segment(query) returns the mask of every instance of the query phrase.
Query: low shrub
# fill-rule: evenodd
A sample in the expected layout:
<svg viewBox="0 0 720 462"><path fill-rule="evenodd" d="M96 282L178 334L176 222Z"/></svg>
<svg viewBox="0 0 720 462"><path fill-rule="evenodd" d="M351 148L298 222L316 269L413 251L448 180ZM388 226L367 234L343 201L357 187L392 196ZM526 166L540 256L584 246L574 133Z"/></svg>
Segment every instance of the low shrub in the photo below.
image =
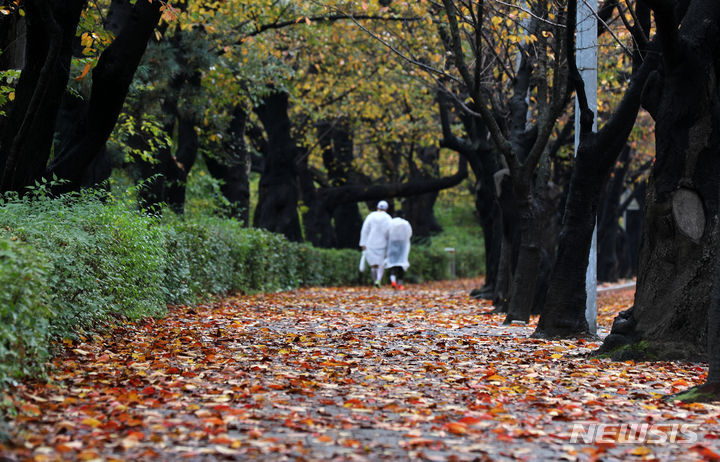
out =
<svg viewBox="0 0 720 462"><path fill-rule="evenodd" d="M46 279L50 294L49 303L55 313L51 326L53 336L71 336L107 323L115 315L136 319L145 316L163 315L165 308L165 297L162 283L166 266L164 239L160 229L155 225L157 219L137 213L126 203L111 201L102 202L103 196L93 193L64 196L57 200L41 195L31 198L7 198L0 207L0 224L12 237L26 242L39 252L49 268Z"/></svg>
<svg viewBox="0 0 720 462"><path fill-rule="evenodd" d="M148 316L163 316L168 304L185 304L195 302L207 295L277 291L304 286L351 285L366 282L358 270L360 250L317 249L310 245L290 242L279 235L260 230L243 228L237 221L210 216L191 215L180 217L168 212L162 217L141 214L131 199L113 199L108 193L86 192L51 199L41 191L24 197L6 196L0 201L0 279L3 289L0 293L0 383L6 384L21 376L40 373L47 357L50 340L75 336L105 328L117 318L135 320ZM412 249L410 280L444 279L450 276L448 254L440 248L417 246ZM455 253L456 267L460 276L465 274L464 254Z"/></svg>
<svg viewBox="0 0 720 462"><path fill-rule="evenodd" d="M17 379L26 375L39 375L48 356L49 321L53 314L49 307L49 287L47 281L50 268L38 252L29 245L11 239L3 235L0 239L0 295L0 388L13 383Z"/></svg>

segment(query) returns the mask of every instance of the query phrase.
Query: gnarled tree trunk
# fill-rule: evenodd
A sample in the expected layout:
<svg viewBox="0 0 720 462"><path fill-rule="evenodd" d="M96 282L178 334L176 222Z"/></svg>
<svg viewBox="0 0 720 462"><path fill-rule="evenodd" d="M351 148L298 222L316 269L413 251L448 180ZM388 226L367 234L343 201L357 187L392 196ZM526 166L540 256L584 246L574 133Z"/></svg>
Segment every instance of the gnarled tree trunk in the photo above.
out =
<svg viewBox="0 0 720 462"><path fill-rule="evenodd" d="M139 0L134 5L129 17L113 42L103 51L92 74L92 88L86 115L78 121L70 141L65 149L57 154L47 169L47 175L55 175L59 178L67 181L58 191L77 189L80 185L87 168L102 149L113 129L121 111L132 80L161 14L159 1Z"/></svg>
<svg viewBox="0 0 720 462"><path fill-rule="evenodd" d="M645 209L645 223L640 254L639 273L634 307L615 320L611 334L606 339L602 349L610 351L629 342L637 347L616 352L622 356L630 353L661 358L687 358L695 360L706 356L708 308L711 304L711 291L719 241L720 199L720 82L718 72L720 68L720 10L713 0L694 0L686 4L687 11L672 4L653 4L663 51L663 80L658 82L657 105L654 109L656 123L656 161L649 181Z"/></svg>
<svg viewBox="0 0 720 462"><path fill-rule="evenodd" d="M21 191L27 186L31 185L44 174L50 154L57 113L68 81L73 41L84 0L59 0L51 1L27 0L25 4L27 27L25 55L25 64L16 88L16 96L7 117L0 120L0 191Z"/></svg>

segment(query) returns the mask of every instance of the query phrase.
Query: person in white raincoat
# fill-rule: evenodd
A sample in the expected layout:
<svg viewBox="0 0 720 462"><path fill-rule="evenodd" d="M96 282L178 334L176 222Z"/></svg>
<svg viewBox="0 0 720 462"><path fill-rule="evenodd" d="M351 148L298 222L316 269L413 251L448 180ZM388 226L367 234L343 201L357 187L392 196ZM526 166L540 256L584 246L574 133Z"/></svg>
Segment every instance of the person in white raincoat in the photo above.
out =
<svg viewBox="0 0 720 462"><path fill-rule="evenodd" d="M383 200L378 203L376 211L370 213L364 221L361 231L361 236L359 244L363 251L363 257L371 269L374 285L379 288L384 271L384 263L388 242L388 229L390 224L391 218L386 212L389 204Z"/></svg>
<svg viewBox="0 0 720 462"><path fill-rule="evenodd" d="M388 243L387 256L383 265L390 270L390 275L391 285L395 288L402 290L404 288L402 280L405 272L409 266L408 258L410 249L410 239L412 235L412 228L409 222L399 215L391 219L388 234Z"/></svg>

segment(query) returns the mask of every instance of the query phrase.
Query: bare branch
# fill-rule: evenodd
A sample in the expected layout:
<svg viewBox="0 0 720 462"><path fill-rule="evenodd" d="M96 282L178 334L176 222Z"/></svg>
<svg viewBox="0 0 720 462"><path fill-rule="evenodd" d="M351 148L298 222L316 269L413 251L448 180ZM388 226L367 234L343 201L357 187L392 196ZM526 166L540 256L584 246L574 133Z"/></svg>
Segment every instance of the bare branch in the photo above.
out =
<svg viewBox="0 0 720 462"><path fill-rule="evenodd" d="M519 171L520 163L509 142L503 135L500 127L488 107L488 104L480 91L472 96L488 129L496 145L505 158L511 171ZM470 90L474 89L473 81L464 59L456 15L456 8L452 0L443 0L447 16L451 34L452 41L451 45L455 56L455 65L466 83L466 87Z"/></svg>
<svg viewBox="0 0 720 462"><path fill-rule="evenodd" d="M307 20L311 23L322 23L346 20L358 21L365 20L388 22L398 21L403 22L413 22L423 20L419 17L399 17L371 15L355 15L342 13L333 15L322 16L302 17L296 19L272 23L264 24L256 27L254 31L243 35L244 38L258 35L269 30L275 30L298 25L298 26L307 25Z"/></svg>
<svg viewBox="0 0 720 462"><path fill-rule="evenodd" d="M532 11L521 6L508 3L504 2L500 0L491 0L497 3L502 5L520 10L528 14L538 20L549 25L557 27L564 28L565 25L554 22L541 17L537 15Z"/></svg>

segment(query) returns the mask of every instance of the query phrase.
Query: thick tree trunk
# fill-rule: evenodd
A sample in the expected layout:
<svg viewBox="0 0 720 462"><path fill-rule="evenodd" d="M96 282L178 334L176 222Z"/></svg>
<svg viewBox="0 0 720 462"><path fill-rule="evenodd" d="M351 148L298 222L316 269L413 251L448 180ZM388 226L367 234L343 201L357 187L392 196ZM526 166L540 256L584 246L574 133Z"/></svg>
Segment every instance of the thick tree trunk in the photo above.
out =
<svg viewBox="0 0 720 462"><path fill-rule="evenodd" d="M541 268L543 248L541 222L539 214L539 207L534 197L530 196L518 201L520 236L517 264L514 272L508 311L504 323L508 324L514 321L528 322L534 305L537 292L536 287Z"/></svg>
<svg viewBox="0 0 720 462"><path fill-rule="evenodd" d="M604 178L602 171L598 171L597 165L590 160L578 156L572 176L570 190L567 200L563 224L559 239L557 258L547 295L547 303L538 325L536 334L555 336L573 332L581 335L588 332L588 324L585 318L586 282L585 276L596 215Z"/></svg>
<svg viewBox="0 0 720 462"><path fill-rule="evenodd" d="M52 1L27 0L25 4L27 27L27 39L25 64L16 88L16 96L7 118L0 121L0 191L20 191L40 178L44 173L50 154L57 113L68 80L73 41L84 0Z"/></svg>
<svg viewBox="0 0 720 462"><path fill-rule="evenodd" d="M276 92L266 97L261 105L254 109L263 125L267 134L267 151L265 155L265 166L259 185L258 203L255 212L253 226L282 234L291 241L303 241L297 209L299 195L298 190L296 161L298 156L298 149L291 133L291 126L288 114L288 94L283 92Z"/></svg>
<svg viewBox="0 0 720 462"><path fill-rule="evenodd" d="M495 173L493 180L498 207L500 211L502 241L497 280L492 298L496 313L508 313L515 272L517 265L520 242L520 215L517 202L510 177L506 168Z"/></svg>
<svg viewBox="0 0 720 462"><path fill-rule="evenodd" d="M335 231L332 225L332 215L326 199L323 195L317 193L312 175L309 170L308 165L308 156L301 156L302 160L298 165L299 181L304 206L303 219L303 224L305 235L305 239L317 247L328 248L333 248L337 246Z"/></svg>
<svg viewBox="0 0 720 462"><path fill-rule="evenodd" d="M483 176L476 186L475 201L475 208L482 232L485 252L485 279L484 286L471 293L473 297L491 299L496 292L496 287L499 279L499 270L501 255L501 249L503 240L501 214L495 195L492 174Z"/></svg>
<svg viewBox="0 0 720 462"><path fill-rule="evenodd" d="M508 236L502 235L500 258L498 264L497 277L493 295L493 304L494 308L493 313L508 313L512 276L512 259L513 247L512 242Z"/></svg>
<svg viewBox="0 0 720 462"><path fill-rule="evenodd" d="M402 208L404 218L411 223L413 230L413 242L419 242L421 241L426 242L432 236L442 232L442 228L437 221L433 210L438 194L437 192L432 192L406 199L403 203Z"/></svg>
<svg viewBox="0 0 720 462"><path fill-rule="evenodd" d="M180 116L177 121L177 128L178 132L177 143L177 148L174 156L171 156L171 166L170 171L172 176L168 177L167 203L176 213L180 214L184 213L186 199L187 177L197 158L199 143L198 135L195 129L194 121L186 117Z"/></svg>
<svg viewBox="0 0 720 462"><path fill-rule="evenodd" d="M632 354L664 358L685 358L696 360L706 356L708 308L711 304L714 268L717 257L720 191L720 89L718 77L720 66L720 35L716 32L720 26L720 12L715 1L697 0L689 3L684 18L671 10L656 9L658 32L662 39L664 63L662 87L656 110L656 159L650 179L645 207L645 220L635 303L632 310L615 320L611 334L605 340L603 350L612 351L627 343L635 344L634 348L615 351L620 356ZM676 17L682 17L681 28L674 22Z"/></svg>
<svg viewBox="0 0 720 462"><path fill-rule="evenodd" d="M686 189L658 191L659 181L653 172L650 183L645 212L645 223L640 254L639 271L634 307L614 320L612 332L605 340L601 352L615 352L618 358L652 358L697 360L705 356L707 316L707 309L709 305L716 248L720 242L716 232L711 232L711 220L705 217L701 204L712 206L714 210L710 217L717 216L717 191ZM703 175L708 174L720 175L720 168L705 164ZM630 344L640 345L635 348L626 349L618 348ZM711 182L720 187L716 177ZM685 225L690 232L683 232Z"/></svg>
<svg viewBox="0 0 720 462"><path fill-rule="evenodd" d="M625 145L640 106L643 90L650 74L657 67L657 56L648 54L643 64L634 71L629 87L615 111L597 134L591 132L592 117L583 121L581 134L560 234L557 256L547 294L547 301L534 335L558 337L588 335L589 329L585 316L586 296L586 272L599 203L604 186L618 156Z"/></svg>
<svg viewBox="0 0 720 462"><path fill-rule="evenodd" d="M77 122L76 129L68 148L57 154L55 158L48 168L48 174L69 181L58 190L64 191L78 188L87 167L101 150L113 130L123 106L130 85L147 45L160 18L161 3L157 1L137 0L129 18L114 41L104 50L92 74L92 87L86 116Z"/></svg>
<svg viewBox="0 0 720 462"><path fill-rule="evenodd" d="M675 398L685 402L707 402L720 401L720 258L716 258L713 285L708 312L707 349L709 368L708 374L705 383L690 389L675 396Z"/></svg>
<svg viewBox="0 0 720 462"><path fill-rule="evenodd" d="M356 249L362 225L362 220L357 203L347 203L334 206L329 205L325 196L314 192L314 186L311 195L319 202L308 206L315 207L313 211L317 225L314 229L315 239L323 243L327 246ZM319 143L322 148L323 163L327 172L329 185L336 187L341 187L355 182L359 179L352 164L354 157L353 149L354 145L353 133L346 119L336 119L331 121L323 121L318 124ZM331 227L327 225L327 220L331 221ZM306 239L308 234L306 227ZM305 192L303 198L305 200Z"/></svg>
<svg viewBox="0 0 720 462"><path fill-rule="evenodd" d="M639 251L643 229L642 211L644 210L645 199L647 192L647 179L636 186L632 193L637 206L628 207L625 211L625 246L624 257L621 262L620 271L622 277L629 278L636 276L638 273Z"/></svg>
<svg viewBox="0 0 720 462"><path fill-rule="evenodd" d="M708 312L708 332L707 330L708 342L707 350L709 361L709 368L706 385L714 387L714 400L720 399L720 258L716 258L713 286L711 297L711 301Z"/></svg>

